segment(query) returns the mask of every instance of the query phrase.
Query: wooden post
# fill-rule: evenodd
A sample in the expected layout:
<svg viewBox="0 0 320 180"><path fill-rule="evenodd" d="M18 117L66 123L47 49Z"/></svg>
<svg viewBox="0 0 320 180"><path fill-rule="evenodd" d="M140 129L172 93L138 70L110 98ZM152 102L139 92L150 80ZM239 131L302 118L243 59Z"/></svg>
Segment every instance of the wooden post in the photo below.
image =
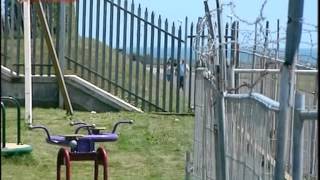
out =
<svg viewBox="0 0 320 180"><path fill-rule="evenodd" d="M64 79L63 74L60 67L58 57L55 50L51 36L49 28L47 22L44 12L43 7L41 1L40 1L37 3L34 4L37 6L37 12L40 20L40 24L45 32L44 33L46 41L48 48L49 53L51 56L53 61L53 65L56 73L56 79L57 77L59 87L63 97L65 104L66 109L67 107L67 113L71 115L73 114L73 110L69 96L67 90Z"/></svg>

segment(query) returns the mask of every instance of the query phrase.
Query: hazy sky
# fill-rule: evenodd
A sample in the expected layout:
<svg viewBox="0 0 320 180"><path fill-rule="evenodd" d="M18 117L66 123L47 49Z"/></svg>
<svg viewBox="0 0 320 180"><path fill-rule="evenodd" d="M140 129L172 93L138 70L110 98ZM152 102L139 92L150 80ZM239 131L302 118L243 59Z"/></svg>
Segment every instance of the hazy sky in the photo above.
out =
<svg viewBox="0 0 320 180"><path fill-rule="evenodd" d="M149 7L147 8L156 12L156 14L161 14L171 20L173 19L177 21L180 20L184 20L185 16L187 16L194 21L200 16L204 16L204 9L203 0L135 0L134 3L141 3L142 7ZM279 18L281 23L282 21L284 24L287 18L288 10L288 0L268 0L265 7L264 12L264 16L271 22L275 22ZM236 4L235 11L238 16L249 21L253 21L259 13L260 8L264 0L233 0L234 4ZM317 24L317 17L318 9L317 0L304 0L304 15L305 21L313 24ZM215 0L208 0L209 8L211 9L215 8L216 2ZM224 10L224 14L230 14L229 8L225 7ZM228 3L231 1L224 1L222 0L221 3Z"/></svg>
<svg viewBox="0 0 320 180"><path fill-rule="evenodd" d="M142 17L144 17L144 12L146 8L148 8L149 18L152 11L155 13L155 23L157 23L158 16L161 15L162 19L162 24L167 17L169 21L169 28L173 21L176 26L184 24L185 17L188 16L189 20L189 24L192 22L196 23L198 18L204 16L204 9L203 0L134 0L135 6L135 13L137 13L137 9L140 2L142 10ZM280 38L285 37L287 16L288 14L288 0L268 0L263 11L263 15L270 23L270 30L275 33L270 33L270 40L276 36L276 29L277 19L280 20L281 31ZM235 5L234 12L237 16L249 22L253 22L258 17L260 8L265 0L231 0ZM304 22L316 25L317 24L318 10L317 0L304 0ZM307 42L308 43L301 43L300 47L312 48L316 47L306 44L311 42L317 44L317 35L315 27L303 24L304 29L312 30L311 37L309 33L303 32L302 41ZM232 15L230 6L223 6L223 22L230 22L230 16L227 15ZM94 33L96 28L96 21L97 1L93 1L93 22L92 27ZM100 34L99 40L102 36L102 30L103 0L100 1ZM253 32L254 28L254 24L249 26L244 23L240 22L240 30L248 30ZM214 9L216 5L216 0L208 0L210 10ZM88 0L86 6L87 11L86 20L87 24L89 21L89 2ZM79 0L80 4L80 14L82 14L83 1ZM116 8L114 8L114 23L116 20ZM80 15L79 27L82 27L82 18ZM89 24L86 27L86 36L88 36ZM132 1L128 0L128 8L129 10ZM226 4L230 2L230 0L226 1L221 1L222 4ZM284 46L285 40L283 39L281 46ZM79 33L82 34L82 29L79 29ZM120 31L124 23L121 23ZM123 0L122 0L120 5L123 6ZM116 3L120 0L113 0ZM107 11L110 11L109 5ZM114 29L116 27L115 23L113 27ZM233 17L233 21L237 18ZM107 21L107 29L109 26ZM250 40L246 42L254 42ZM109 21L109 14L107 20Z"/></svg>
<svg viewBox="0 0 320 180"><path fill-rule="evenodd" d="M204 9L203 0L135 0L136 3L141 3L142 7L148 7L148 9L155 11L156 14L162 14L162 16L167 18L172 21L174 20L179 25L179 21L183 21L186 16L194 22L195 22L199 16L204 16ZM281 20L280 21L280 25L283 29L282 30L285 34L285 30L288 13L288 8L289 0L268 0L263 11L263 14L270 23L270 27L271 31L275 31L276 27L277 19ZM233 9L237 16L247 21L252 22L258 17L260 8L264 1L265 0L231 0L237 6ZM317 25L318 11L318 0L304 0L304 22L312 24ZM313 43L317 42L317 35L316 31L313 31L311 39L308 33L304 32L302 36L302 41L308 42L313 41ZM230 22L231 18L226 16L231 14L230 7L224 6L223 11L224 16L223 17L223 22ZM216 6L216 0L208 0L208 4L210 9L214 9ZM240 29L249 29L253 30L255 26L248 26L245 24L240 22ZM309 30L315 30L314 26L309 26L304 24L302 28ZM226 4L230 2L230 0L220 0L221 4ZM308 46L310 45L301 43L300 47L301 46Z"/></svg>

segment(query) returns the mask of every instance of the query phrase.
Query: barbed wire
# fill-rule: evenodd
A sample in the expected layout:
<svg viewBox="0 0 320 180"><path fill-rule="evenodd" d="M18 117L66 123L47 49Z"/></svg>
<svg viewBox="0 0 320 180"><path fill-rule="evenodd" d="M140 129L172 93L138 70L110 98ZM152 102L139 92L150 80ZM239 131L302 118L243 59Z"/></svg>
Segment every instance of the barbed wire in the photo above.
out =
<svg viewBox="0 0 320 180"><path fill-rule="evenodd" d="M282 58L284 60L286 39L286 33L287 27L281 25L278 30L272 30L264 25L266 21L266 17L264 17L264 10L268 1L264 0L259 9L259 12L256 18L251 22L237 15L235 9L236 5L233 0L222 5L221 9L226 8L230 8L232 15L236 21L243 23L248 26L254 26L254 30L250 29L232 29L231 24L229 30L238 30L238 39L233 40L228 39L225 43L220 44L217 37L218 29L216 18L217 18L217 9L210 10L211 19L208 19L208 14L204 16L198 21L195 40L193 43L194 50L198 56L199 62L208 69L207 79L210 80L214 88L216 88L218 83L214 76L209 66L214 63L213 61L218 59L219 53L219 47L229 45L235 43L239 44L239 50L246 50L253 55L260 54L260 58L265 59L265 57ZM301 52L300 50L298 57L299 62L303 64L313 66L311 62L316 62L317 58L316 53L318 45L315 37L318 31L318 26L309 23L301 19L303 25L301 42L299 47L303 47L308 50ZM233 88L227 88L226 91L235 91L241 88L246 87L250 89L250 91L269 74L267 71L270 62L266 62L265 67L266 71L260 73L258 77L253 81L251 83L245 82L237 87ZM211 21L214 36L213 38L209 32L209 21Z"/></svg>

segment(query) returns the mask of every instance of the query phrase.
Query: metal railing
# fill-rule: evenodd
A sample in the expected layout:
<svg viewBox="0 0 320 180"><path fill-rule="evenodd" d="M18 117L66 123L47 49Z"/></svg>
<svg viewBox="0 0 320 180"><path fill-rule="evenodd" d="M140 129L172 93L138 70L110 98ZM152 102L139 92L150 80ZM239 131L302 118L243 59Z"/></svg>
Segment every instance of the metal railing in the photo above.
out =
<svg viewBox="0 0 320 180"><path fill-rule="evenodd" d="M220 161L217 157L219 148L217 146L225 146L225 153L226 165L222 168L226 173L226 179L274 179L275 171L275 165L277 161L276 144L283 143L276 139L278 115L280 105L279 102L259 93L229 94L224 94L225 104L225 115L224 142L220 144L217 138L219 134L217 126L218 120L216 108L217 102L217 96L212 79L208 78L208 72L206 68L200 67L196 70L196 90L194 139L192 161L189 157L187 163L188 171L186 171L188 178L199 179L217 179L217 167L222 165ZM318 136L316 135L317 109L311 109L305 110L305 94L302 101L300 96L301 92L297 92L296 100L296 109L293 115L295 118L292 123L288 123L292 128L289 133L289 141L285 144L289 147L285 155L286 172L285 179L302 179L302 177L309 179L318 178L318 162L316 156Z"/></svg>
<svg viewBox="0 0 320 180"><path fill-rule="evenodd" d="M1 119L2 125L1 123L2 129L2 148L5 148L6 146L6 110L4 103L6 101L14 104L16 108L17 112L16 120L17 122L17 139L16 144L19 145L22 143L21 140L21 115L20 104L17 99L16 99L12 97L3 96L0 98L1 100L1 112L2 114Z"/></svg>
<svg viewBox="0 0 320 180"><path fill-rule="evenodd" d="M63 5L57 3L42 2L52 37L56 47L57 53L64 53L69 59L59 59L64 74L76 74L103 89L141 108L145 111L158 111L181 112L189 111L192 105L192 89L193 79L192 68L194 57L192 50L192 38L187 39L187 34L190 28L193 37L193 24L189 27L187 17L185 21L185 28L178 27L175 23L169 24L168 20L156 16L154 12L149 12L148 9L142 10L141 6L134 3L129 4L127 0L121 1L105 0L101 1L80 0ZM16 1L6 0L1 5L4 12L1 23L2 34L1 39L1 53L3 57L2 64L18 74L24 74L23 63L23 30L22 5ZM52 62L45 44L43 32L40 28L33 4L31 8L32 58L32 74L45 75L55 74L52 68ZM184 87L180 90L179 71L179 64L184 59L190 67L190 73L185 74ZM60 20L60 8L65 8L65 17L61 19L65 21L65 33L59 36ZM59 45L59 41L64 41L63 46ZM166 74L171 74L171 78L167 79Z"/></svg>

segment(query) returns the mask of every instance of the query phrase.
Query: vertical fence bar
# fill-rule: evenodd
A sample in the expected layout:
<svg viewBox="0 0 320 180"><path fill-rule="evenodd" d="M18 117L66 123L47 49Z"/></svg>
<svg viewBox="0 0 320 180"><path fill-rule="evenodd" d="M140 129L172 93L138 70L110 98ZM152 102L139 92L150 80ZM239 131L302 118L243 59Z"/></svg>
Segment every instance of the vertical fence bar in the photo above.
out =
<svg viewBox="0 0 320 180"><path fill-rule="evenodd" d="M99 41L101 40L99 40L100 22L100 2L102 2L98 0L97 2L96 0L97 5L96 6L97 10L95 11L97 12L96 15L96 32L95 39L96 37L95 50L95 73L96 71L94 81L97 86L98 84L98 78L97 73L98 73L99 57ZM102 1L105 3L107 2Z"/></svg>
<svg viewBox="0 0 320 180"><path fill-rule="evenodd" d="M110 22L109 33L109 62L108 75L110 82L109 80L108 87L108 91L111 92L111 85L110 81L112 81L112 66L113 62L112 64L113 59L112 55L113 41L113 21L114 7L113 9L114 0L111 0L110 7L110 17L109 24Z"/></svg>
<svg viewBox="0 0 320 180"><path fill-rule="evenodd" d="M44 32L42 31L40 31L40 65L41 63L40 70L40 75L43 75L43 71L44 73L43 69L44 65L43 67L44 61Z"/></svg>
<svg viewBox="0 0 320 180"><path fill-rule="evenodd" d="M186 155L185 164L186 162L185 167L185 180L191 180L191 175L192 173L190 172L191 164L190 152L188 151L187 150ZM185 42L187 42L186 40ZM185 57L186 59L186 56Z"/></svg>
<svg viewBox="0 0 320 180"><path fill-rule="evenodd" d="M72 42L71 44L72 36L72 25L73 21L72 23L73 17L73 6L74 8L73 4L70 3L68 7L68 19L69 17L67 24L68 22L68 31L67 29L68 35L68 53L67 53L70 58L72 54L71 48L72 44ZM67 69L71 69L71 65L70 61L67 61Z"/></svg>
<svg viewBox="0 0 320 180"><path fill-rule="evenodd" d="M92 25L93 21L93 2L95 2L90 0L89 3L90 4L89 9L90 7L89 12L89 44L88 61L88 68L87 77L90 82L91 80L92 63L92 48L93 34L92 29L93 23ZM86 64L81 64L84 65Z"/></svg>
<svg viewBox="0 0 320 180"><path fill-rule="evenodd" d="M133 74L132 70L133 66L133 39L134 33L133 35L134 31L134 4L132 0L131 5L130 22L130 51L129 49L130 53L129 70L129 91L132 92L132 78ZM128 101L131 102L131 93L129 93L128 97Z"/></svg>
<svg viewBox="0 0 320 180"><path fill-rule="evenodd" d="M152 83L153 79L153 64L154 48L154 12L152 12L151 15L151 35L150 39L151 37L150 44L150 54L149 71L149 100L150 104L149 102L149 111L151 111L152 96L153 92L152 94L153 81Z"/></svg>
<svg viewBox="0 0 320 180"><path fill-rule="evenodd" d="M52 36L52 38L54 34L55 36L55 49L57 53L58 56L59 52L59 36L60 22L59 24L60 16L60 5L58 4L53 4L54 7L57 7L55 8L53 8L53 18L54 16L53 22L54 28L53 26ZM57 11L54 11L55 10Z"/></svg>
<svg viewBox="0 0 320 180"><path fill-rule="evenodd" d="M2 148L5 148L6 146L6 111L4 103L1 101L0 100L1 106L1 113L2 119L1 123L2 121L1 125L2 129L1 134Z"/></svg>
<svg viewBox="0 0 320 180"><path fill-rule="evenodd" d="M205 39L205 31L202 31L201 38L201 47L204 47ZM200 50L203 51L203 49Z"/></svg>
<svg viewBox="0 0 320 180"><path fill-rule="evenodd" d="M49 28L51 33L53 33L53 29L52 20L53 22L52 14L53 16L52 10L53 12L52 4L50 3L48 4L46 4L45 7L46 8L48 17L47 18ZM52 64L52 60L50 55L48 52L48 56L47 58L48 60L47 65L48 63L47 71L47 75L50 76L51 74L51 67L50 65Z"/></svg>
<svg viewBox="0 0 320 180"><path fill-rule="evenodd" d="M316 149L317 145L316 130L317 129L316 120L313 120L311 126L312 127L311 134L311 145L310 152L311 160L309 169L309 173L311 176L315 176L315 170L316 158L319 156L315 154L317 150Z"/></svg>
<svg viewBox="0 0 320 180"><path fill-rule="evenodd" d="M184 80L183 85L184 83L183 90L183 99L182 101L183 107L182 111L185 112L186 112L186 97L187 93L186 95L187 89L189 93L190 89L187 88L187 78L186 80L187 74L187 50L188 42L187 44L188 36L188 19L189 18L185 17L185 27L184 32L185 30L184 35L184 53L183 57L184 56L183 60L184 60L186 65L185 68L186 68L184 74ZM190 80L190 77L189 78Z"/></svg>
<svg viewBox="0 0 320 180"><path fill-rule="evenodd" d="M0 26L1 30L0 31L2 33L4 33L5 24L4 19L5 18L1 18L0 24L1 28ZM0 37L0 39L2 43L2 39ZM3 11L5 12L5 8ZM3 3L5 4L5 2ZM4 6L5 6L6 5L4 5ZM5 14L5 13L4 12L4 14Z"/></svg>
<svg viewBox="0 0 320 180"><path fill-rule="evenodd" d="M32 48L31 61L32 65L31 66L31 71L32 75L35 75L35 71L36 57L36 51L37 47L36 49L37 29L37 22L36 24L37 19L36 18L35 8L32 4L31 9L31 34L32 42L32 46L33 50Z"/></svg>
<svg viewBox="0 0 320 180"><path fill-rule="evenodd" d="M10 31L9 33L12 38L14 37L15 25L15 20L14 16L15 16L14 10L15 0L10 0L10 7L11 5L10 10L10 22L9 26L11 30Z"/></svg>
<svg viewBox="0 0 320 180"><path fill-rule="evenodd" d="M75 61L74 66L74 70L73 72L77 74L78 72L78 50L79 44L78 46L79 38L79 23L80 19L79 15L80 3L79 1L76 1L76 21L74 37L75 38L74 43L74 59Z"/></svg>
<svg viewBox="0 0 320 180"><path fill-rule="evenodd" d="M297 54L300 42L301 37L302 25L302 21L294 21L297 19L301 19L303 16L303 12L304 0L289 0L288 15L289 19L287 22L286 42L285 61L281 69L280 80L280 93L279 97L280 107L277 124L277 130L276 139L277 137L276 154L277 153L274 179L279 180L284 178L286 161L285 163L287 148L286 143L287 145L288 126L290 119L290 114L292 111L294 92L295 90L293 85L295 79L295 75L294 71L297 58Z"/></svg>
<svg viewBox="0 0 320 180"><path fill-rule="evenodd" d="M199 63L200 61L198 59L199 53L195 53L195 71L194 86L193 100L194 106L194 112L196 109L195 110L196 100L196 89L198 85L197 86L196 75L196 71L199 66L200 68L200 63ZM195 28L196 34L200 31L200 23L202 18L200 17L199 17ZM200 42L201 41L196 39L195 44L196 47L199 47ZM211 22L210 20L209 23ZM204 2L206 2L205 0Z"/></svg>
<svg viewBox="0 0 320 180"><path fill-rule="evenodd" d="M224 35L225 39L225 57L228 62L228 31L229 25L230 24L226 23L225 28L225 37ZM230 25L231 27L231 24Z"/></svg>
<svg viewBox="0 0 320 180"><path fill-rule="evenodd" d="M78 46L79 32L79 24L80 18L79 11L80 1L78 0L76 2L76 16L75 33L75 38L74 49L75 47L74 52L74 61L75 59L74 68L74 72L77 73L78 71L78 64L77 66L78 58L78 50L79 44Z"/></svg>
<svg viewBox="0 0 320 180"><path fill-rule="evenodd" d="M189 88L188 97L188 107L190 111L191 108L191 100L192 84L191 86L192 80L192 73L193 61L192 63L193 55L193 49L192 51L193 45L193 23L191 23L190 30L190 38L189 55L189 62L190 66L189 77L189 86L188 90ZM188 41L184 42L187 43L187 42Z"/></svg>
<svg viewBox="0 0 320 180"><path fill-rule="evenodd" d="M121 0L118 0L117 6L116 29L116 54L115 59L116 57L115 62L115 82L118 86L119 83L118 82L118 76L119 72L118 74L119 66L119 54L120 38L120 10ZM118 95L118 88L116 85L115 90L115 95Z"/></svg>
<svg viewBox="0 0 320 180"><path fill-rule="evenodd" d="M188 35L188 18L186 15L185 19L185 23L184 32L185 30L184 35L184 58L182 59L187 60L187 56L188 52L187 54L187 49L188 43L187 45Z"/></svg>
<svg viewBox="0 0 320 180"><path fill-rule="evenodd" d="M279 48L280 42L279 43L280 39L280 23L278 18L277 21L277 35L276 50L276 57L275 57L277 61L279 58L279 50L280 46ZM274 97L276 101L278 99L279 93L278 94L279 89L278 82L279 82L278 77L275 81L275 97ZM276 65L276 68L278 68L278 62Z"/></svg>
<svg viewBox="0 0 320 180"><path fill-rule="evenodd" d="M123 23L123 39L122 56L122 83L121 83L123 88L125 88L125 84L126 70L126 65L127 49L126 45L127 43L127 7L128 3L127 0L125 0L124 3L124 9L123 14L124 12ZM122 88L121 95L121 97L124 98L125 92Z"/></svg>
<svg viewBox="0 0 320 180"><path fill-rule="evenodd" d="M161 48L161 17L159 14L158 21L158 28L159 28L157 32L157 66L156 83L156 106L159 107L159 98L160 84L160 64ZM162 77L164 77L163 79L164 83L166 81L165 76ZM163 64L163 69L166 64L164 62ZM165 75L164 71L163 74ZM162 58L165 59L165 58L166 57ZM158 111L158 109L155 110Z"/></svg>
<svg viewBox="0 0 320 180"><path fill-rule="evenodd" d="M257 46L256 48L257 38L257 23L255 23L255 31L254 40L253 51L253 55L251 68L254 69L255 67L256 56L255 53L256 55L256 50ZM253 84L254 80L254 73L251 73L251 77L250 81L251 79L251 84ZM250 89L250 92L254 91L252 90L254 89Z"/></svg>
<svg viewBox="0 0 320 180"><path fill-rule="evenodd" d="M178 41L177 60L177 81L176 98L176 112L179 113L180 111L180 92L181 82L182 84L184 80L181 81L180 77L185 77L186 65L184 61L183 65L180 61L181 59L181 26L179 26L178 33ZM184 67L184 72L181 72L181 65L185 66ZM184 74L181 74L182 73ZM183 88L182 89L183 91Z"/></svg>
<svg viewBox="0 0 320 180"><path fill-rule="evenodd" d="M135 92L136 96L135 97L135 106L138 106L138 96L136 95L139 95L139 67L140 61L139 63L140 55L140 37L141 39L140 35L141 21L140 19L141 15L141 8L140 3L138 7L138 11L137 28L137 54L135 58L136 64L136 71L135 88Z"/></svg>
<svg viewBox="0 0 320 180"><path fill-rule="evenodd" d="M16 5L17 2L15 0L11 0L11 6L10 10L11 8L10 14L11 12L10 17L10 22L11 24L9 25L11 29L9 33L10 33L10 37L12 38L11 42L14 42L15 40L15 39L18 39L17 36L18 29L17 24L18 23L16 17L17 19L16 14L17 14ZM12 67L10 68L10 72L12 72L14 68L13 63L14 65L14 52L12 55L11 65ZM12 47L13 48L11 49L16 48L16 52L19 50L17 50L19 47L14 43L12 43L16 45ZM17 53L16 56L15 58L17 58ZM16 40L17 41L19 40Z"/></svg>
<svg viewBox="0 0 320 180"><path fill-rule="evenodd" d="M173 109L173 87L174 71L174 49L175 45L174 41L175 41L174 37L175 33L175 26L173 22L172 28L171 45L171 63L170 61L171 65L170 73L171 75L170 81L169 98L169 111L171 112L173 111L172 107ZM177 64L178 66L180 65L178 64Z"/></svg>
<svg viewBox="0 0 320 180"><path fill-rule="evenodd" d="M143 52L143 66L142 83L142 110L145 110L145 99L146 83L146 69L147 53L147 43L148 33L147 35L148 25L147 23L148 19L148 12L147 7L145 11L144 24L144 31Z"/></svg>
<svg viewBox="0 0 320 180"><path fill-rule="evenodd" d="M239 23L240 22L236 21L236 24L235 29L236 27L235 34L235 68L238 68L240 63L240 50L238 41L239 35ZM239 87L240 80L240 76L239 74L235 74L235 87ZM240 90L236 90L235 93L238 93L239 91Z"/></svg>
<svg viewBox="0 0 320 180"><path fill-rule="evenodd" d="M235 76L234 72L235 64L235 47L236 47L235 43L235 39L236 29L235 31L236 22L234 22L230 25L231 27L231 38L230 53L231 51L230 55L229 72L228 70L229 78L228 83L228 88L234 89L235 87ZM227 52L226 54L228 54ZM230 93L232 93L231 91ZM227 38L226 39L227 41Z"/></svg>
<svg viewBox="0 0 320 180"><path fill-rule="evenodd" d="M9 24L8 20L9 14L8 15L9 11L8 13L9 6L8 8L9 4L9 0L5 0L5 18L4 16L5 20L4 31L5 31L4 42L4 52L3 65L6 66L7 66L8 56L8 46L9 30Z"/></svg>
<svg viewBox="0 0 320 180"><path fill-rule="evenodd" d="M59 18L57 23L59 23L59 27L58 32L59 36L58 53L59 61L62 72L63 74L65 67L65 43L66 37L65 39L66 25L66 18L65 3L59 3ZM61 96L61 100L63 99Z"/></svg>
<svg viewBox="0 0 320 180"><path fill-rule="evenodd" d="M304 111L305 101L305 95L299 92L296 92L295 99L295 109L293 127L293 157L292 155L293 161L293 168L292 172L293 180L302 180L303 178L303 141L304 137L303 124L303 119L300 118L300 113L303 109Z"/></svg>
<svg viewBox="0 0 320 180"><path fill-rule="evenodd" d="M85 56L85 43L86 45L85 39L86 23L86 8L87 10L86 5L87 4L86 1L88 0L82 0L83 2L82 9L83 13L82 18L82 53L81 58L82 56L81 62L82 66L81 67L81 77L84 77L84 72Z"/></svg>
<svg viewBox="0 0 320 180"><path fill-rule="evenodd" d="M104 88L105 88L105 82L104 77L105 79L106 65L106 41L107 41L106 37L107 29L106 31L107 21L107 1L103 1L103 44L102 49L103 47L102 54L102 63L101 70L102 74L101 81L101 87Z"/></svg>
<svg viewBox="0 0 320 180"><path fill-rule="evenodd" d="M265 55L266 57L266 53L268 46L268 42L269 26L269 21L266 21L266 28L265 37L263 50L263 54L264 58L263 56L261 63L260 61L260 65L261 69L265 69L266 67L266 65L267 61ZM265 82L263 79L262 79L260 83L260 90L261 94L265 94L264 86Z"/></svg>
<svg viewBox="0 0 320 180"><path fill-rule="evenodd" d="M165 111L166 105L166 97L167 87L166 89L167 80L170 80L166 78L167 73L167 52L168 46L167 48L168 44L168 34L166 33L164 33L164 52L163 69L163 88L162 92L163 92L162 100L163 98L162 103L162 107ZM166 18L165 23L165 32L168 32L168 21Z"/></svg>
<svg viewBox="0 0 320 180"><path fill-rule="evenodd" d="M312 120L311 125L311 141L310 154L311 160L309 169L309 173L311 176L315 176L316 167L317 162L316 157L317 159L318 155L316 155L317 150L316 148L318 144L318 142L316 142L318 139L318 135L316 134L317 128L317 124L316 120ZM314 95L313 103L314 107L318 108L318 101L316 93ZM318 90L318 87L315 87L315 92L319 91Z"/></svg>
<svg viewBox="0 0 320 180"><path fill-rule="evenodd" d="M23 38L22 33L22 31L21 27L22 21L21 4L17 2L16 1L17 9L17 27L16 32L17 42L17 46L16 63L17 63L16 70L16 71L19 76L20 70L20 65L19 67L20 59L20 48L21 50L20 44L22 43L20 43L22 36ZM42 65L41 68L42 70ZM43 51L43 48L42 49Z"/></svg>

